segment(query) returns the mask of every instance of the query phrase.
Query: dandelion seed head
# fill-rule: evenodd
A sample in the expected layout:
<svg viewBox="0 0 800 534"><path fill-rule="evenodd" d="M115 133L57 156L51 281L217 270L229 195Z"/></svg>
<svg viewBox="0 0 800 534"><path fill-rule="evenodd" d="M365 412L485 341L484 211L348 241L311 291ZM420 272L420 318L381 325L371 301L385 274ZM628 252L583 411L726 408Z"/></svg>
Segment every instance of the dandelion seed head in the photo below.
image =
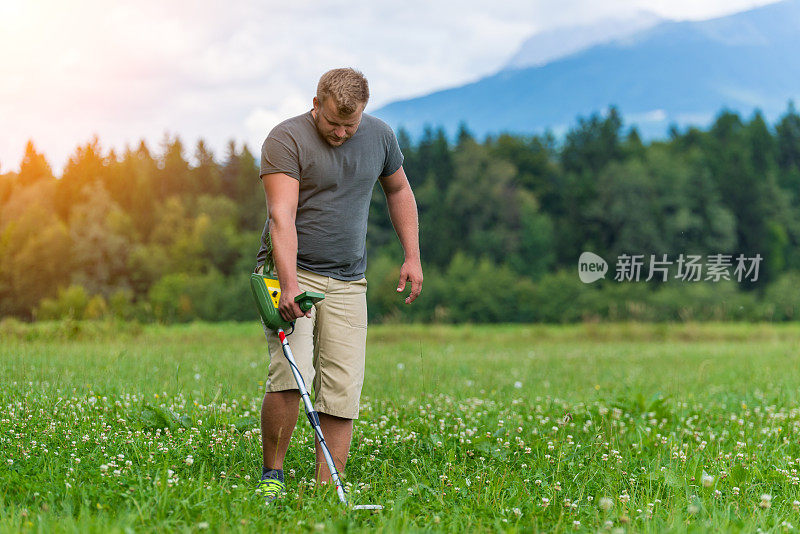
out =
<svg viewBox="0 0 800 534"><path fill-rule="evenodd" d="M613 500L607 497L603 497L599 499L598 503L598 507L605 512L609 511L613 506Z"/></svg>

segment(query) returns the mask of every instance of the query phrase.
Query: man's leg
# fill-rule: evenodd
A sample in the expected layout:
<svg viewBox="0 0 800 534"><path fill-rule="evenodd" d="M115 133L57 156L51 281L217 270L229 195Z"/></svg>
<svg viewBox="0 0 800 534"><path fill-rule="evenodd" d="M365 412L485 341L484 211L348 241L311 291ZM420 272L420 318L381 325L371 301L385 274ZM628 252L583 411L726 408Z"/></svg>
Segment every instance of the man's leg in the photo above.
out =
<svg viewBox="0 0 800 534"><path fill-rule="evenodd" d="M265 328L270 356L270 361L265 395L262 402L261 418L263 465L266 469L283 469L283 463L299 413L300 395L296 382L277 335ZM300 372L307 386L313 381L314 373L313 359L314 347L314 326L316 319L316 309L312 309L311 318L301 318L296 321L292 334L287 336L288 341ZM323 292L326 277L298 270L298 281L302 290Z"/></svg>
<svg viewBox="0 0 800 534"><path fill-rule="evenodd" d="M351 443L353 424L353 419L346 419L322 413L318 413L323 434L336 467L341 476L344 473ZM319 442L315 439L316 447L316 467L315 474L318 482L327 482L331 481L331 475Z"/></svg>
<svg viewBox="0 0 800 534"><path fill-rule="evenodd" d="M263 457L263 465L268 469L283 470L283 462L289 446L292 434L298 419L300 396L298 389L274 392L266 392L262 402L261 415L261 429Z"/></svg>
<svg viewBox="0 0 800 534"><path fill-rule="evenodd" d="M266 392L262 401L261 418L263 466L256 492L265 498L267 505L278 498L286 489L283 470L285 458L299 414L299 404L301 400L296 381L277 335L265 327L265 334L269 349L270 361L266 386ZM314 378L314 330L316 310L312 308L311 319L301 318L297 320L288 341L299 371L305 383L310 385ZM325 292L326 277L298 270L298 282L302 290Z"/></svg>

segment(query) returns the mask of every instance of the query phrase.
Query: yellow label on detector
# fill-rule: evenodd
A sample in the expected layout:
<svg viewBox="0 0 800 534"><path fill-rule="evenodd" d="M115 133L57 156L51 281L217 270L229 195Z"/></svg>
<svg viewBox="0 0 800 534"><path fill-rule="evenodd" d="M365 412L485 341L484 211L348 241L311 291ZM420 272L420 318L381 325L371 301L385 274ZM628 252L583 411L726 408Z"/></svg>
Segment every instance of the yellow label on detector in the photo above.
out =
<svg viewBox="0 0 800 534"><path fill-rule="evenodd" d="M279 282L278 280L265 278L264 281L268 293L272 301L275 308L277 309L279 305L280 295L280 291L281 293Z"/></svg>

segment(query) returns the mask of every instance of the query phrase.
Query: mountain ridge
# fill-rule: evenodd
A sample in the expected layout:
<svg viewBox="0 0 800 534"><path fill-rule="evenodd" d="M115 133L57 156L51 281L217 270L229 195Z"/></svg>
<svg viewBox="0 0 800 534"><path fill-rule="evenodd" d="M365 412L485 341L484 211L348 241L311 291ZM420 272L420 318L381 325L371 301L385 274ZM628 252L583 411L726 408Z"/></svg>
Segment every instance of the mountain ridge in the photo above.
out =
<svg viewBox="0 0 800 534"><path fill-rule="evenodd" d="M503 132L530 134L549 129L559 136L579 117L603 111L613 104L620 109L627 124L637 126L645 138L663 137L669 126L706 125L723 107L746 114L760 108L769 118L784 111L789 101L800 96L800 60L793 51L800 50L800 0L785 0L774 4L704 21L666 21L625 38L597 45L540 66L501 71L468 84L389 104L372 113L396 127L404 127L412 136L420 134L425 125L441 126L453 134L463 121L477 136Z"/></svg>

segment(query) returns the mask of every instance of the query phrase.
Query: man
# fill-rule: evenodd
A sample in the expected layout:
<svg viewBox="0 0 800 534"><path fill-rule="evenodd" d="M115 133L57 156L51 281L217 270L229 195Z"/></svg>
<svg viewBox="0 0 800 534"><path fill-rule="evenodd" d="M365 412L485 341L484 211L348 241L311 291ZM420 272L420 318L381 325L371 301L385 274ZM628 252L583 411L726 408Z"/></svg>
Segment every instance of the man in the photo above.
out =
<svg viewBox="0 0 800 534"><path fill-rule="evenodd" d="M405 253L397 291L402 293L409 282L412 288L405 302L411 304L421 292L423 279L418 240L418 217L414 196L402 166L403 157L392 129L377 118L363 113L369 97L368 82L360 72L348 68L330 70L320 78L312 110L275 126L263 144L260 174L267 198L268 216L257 261L261 270L267 256L267 233L271 239L273 259L282 290L278 306L280 315L287 321L296 321L294 332L288 339L304 381L313 386L322 429L338 471L344 472L352 437L353 419L357 418L364 373L367 319L366 300L366 233L370 199L375 182L379 180L387 199L390 217ZM300 394L276 336L268 331L267 337L271 361L261 415L263 466L259 492L271 503L284 489L283 463L299 413ZM304 314L293 299L305 289L324 293L326 298ZM316 474L318 482L330 481L330 473L317 442Z"/></svg>

